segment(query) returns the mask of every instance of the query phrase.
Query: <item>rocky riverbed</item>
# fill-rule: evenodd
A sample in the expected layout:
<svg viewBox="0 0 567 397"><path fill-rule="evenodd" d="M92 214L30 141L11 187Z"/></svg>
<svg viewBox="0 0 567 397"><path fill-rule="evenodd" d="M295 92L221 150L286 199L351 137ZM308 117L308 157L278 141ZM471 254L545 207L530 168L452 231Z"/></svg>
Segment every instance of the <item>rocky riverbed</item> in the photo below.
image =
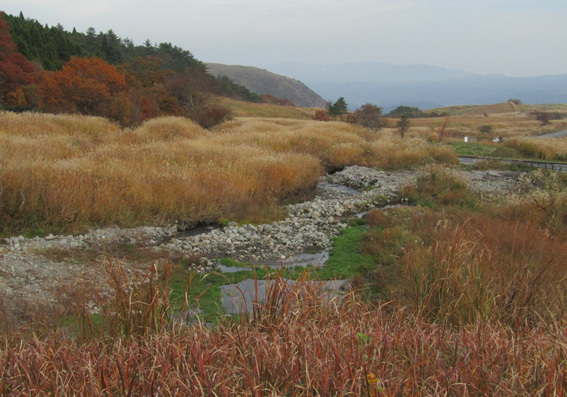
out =
<svg viewBox="0 0 567 397"><path fill-rule="evenodd" d="M131 229L109 228L94 230L82 235L37 237L29 239L20 236L3 239L0 243L0 310L5 310L19 317L24 317L29 307L54 305L61 297L62 293L77 287L92 288L98 283L104 284L105 270L117 247L141 249L148 253L147 258L136 261L127 261L122 264L128 273L144 272L155 262L155 258L167 256L184 259L199 258L193 266L193 270L206 273L216 267L216 258L229 257L236 260L259 263L263 260L293 256L305 251L327 248L346 225L345 218L365 211L370 208L400 201L399 192L401 187L414 182L419 175L417 171L384 172L353 165L340 172L324 177L318 185L315 200L287 206L288 217L282 221L259 225L239 225L230 222L226 227L191 236L183 236L175 226L165 228L155 227L142 227ZM487 194L499 195L514 189L518 182L517 174L497 171L459 171L469 181L472 188Z"/></svg>

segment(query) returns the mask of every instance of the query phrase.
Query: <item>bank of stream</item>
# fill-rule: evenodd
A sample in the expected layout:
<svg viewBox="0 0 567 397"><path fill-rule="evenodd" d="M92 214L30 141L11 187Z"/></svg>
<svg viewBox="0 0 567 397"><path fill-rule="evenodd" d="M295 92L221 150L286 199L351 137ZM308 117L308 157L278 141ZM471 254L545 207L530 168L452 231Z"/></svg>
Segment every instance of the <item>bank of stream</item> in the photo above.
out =
<svg viewBox="0 0 567 397"><path fill-rule="evenodd" d="M404 171L386 172L358 166L352 166L322 179L317 188L317 194L313 200L287 206L288 217L278 222L259 225L230 223L224 227L206 227L190 232L180 232L175 225L167 228L143 227L131 229L110 228L94 230L79 236L54 236L26 239L21 236L4 239L0 245L0 292L7 311L19 312L27 305L53 305L81 279L94 289L98 281L104 285L106 268L115 246L142 251L144 255L136 264L124 263L126 273L133 276L144 272L155 262L155 258L167 256L186 265L186 270L205 274L218 273L225 277L235 274L248 275L257 269L265 268L271 271L282 267L290 271L304 266L324 267L334 238L343 233L351 219L373 207L380 207L400 202L399 192L404 185L414 184L421 171ZM497 194L507 191L516 184L514 175L495 172L463 171L463 175L476 190ZM223 258L246 264L247 269L235 268L218 262ZM73 253L98 252L96 259L82 260ZM91 302L92 309L96 312L96 302ZM217 292L216 301L222 301ZM244 280L239 277L235 284Z"/></svg>

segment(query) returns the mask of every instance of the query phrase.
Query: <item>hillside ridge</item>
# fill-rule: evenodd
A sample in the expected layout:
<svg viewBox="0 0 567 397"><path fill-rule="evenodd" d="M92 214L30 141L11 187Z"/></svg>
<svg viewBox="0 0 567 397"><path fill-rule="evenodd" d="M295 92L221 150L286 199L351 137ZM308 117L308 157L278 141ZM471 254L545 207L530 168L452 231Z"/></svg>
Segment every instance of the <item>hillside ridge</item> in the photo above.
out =
<svg viewBox="0 0 567 397"><path fill-rule="evenodd" d="M225 76L236 83L245 87L251 91L263 95L272 95L281 99L287 99L291 101L296 105L302 107L325 107L326 101L314 91L299 80L273 73L267 70L251 66L235 65L228 65L216 63L205 63L209 73L217 77Z"/></svg>

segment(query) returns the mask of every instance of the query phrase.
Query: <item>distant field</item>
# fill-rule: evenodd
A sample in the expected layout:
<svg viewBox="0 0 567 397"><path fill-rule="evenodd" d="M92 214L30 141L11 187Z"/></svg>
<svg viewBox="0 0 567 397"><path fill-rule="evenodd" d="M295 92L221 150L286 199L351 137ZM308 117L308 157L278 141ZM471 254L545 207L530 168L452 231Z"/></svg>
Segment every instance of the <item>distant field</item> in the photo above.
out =
<svg viewBox="0 0 567 397"><path fill-rule="evenodd" d="M567 105L563 104L537 105L523 105L517 106L518 114L508 102L499 104L484 105L455 106L430 110L440 113L446 112L450 115L444 137L461 139L465 136L473 136L490 139L497 136L508 137L531 136L567 129L567 120L552 120L548 125L544 126L529 113L536 110L542 111L567 112ZM219 98L220 104L230 109L234 117L249 117L282 118L304 120L311 120L318 109L261 104L238 101L226 98ZM435 118L419 118L411 119L410 135L431 139L437 139L442 126L446 120L443 116ZM395 132L396 119L385 119L388 128L383 129L382 132ZM484 125L492 126L493 130L489 136L480 132L478 128Z"/></svg>
<svg viewBox="0 0 567 397"><path fill-rule="evenodd" d="M428 109L427 112L447 113L451 116L463 116L484 115L485 113L489 115L494 114L502 114L511 113L513 114L518 111L522 113L528 113L535 110L544 111L554 111L567 112L567 104L532 104L512 105L507 102L502 103L483 105L469 105L451 106L440 108Z"/></svg>
<svg viewBox="0 0 567 397"><path fill-rule="evenodd" d="M490 140L495 137L502 137L506 138L535 136L567 129L567 120L551 120L548 124L544 126L531 115L524 113L487 113L487 115L471 113L464 111L461 113L458 112L449 116L447 125L442 138L455 138L461 140L466 136L471 136ZM410 130L416 131L421 128L422 134L428 134L433 137L437 137L445 120L444 116L435 118L414 118L410 119L412 128ZM493 130L489 133L483 133L478 129L482 126L490 126ZM398 119L390 119L389 125L394 126ZM441 111L449 108L437 109Z"/></svg>

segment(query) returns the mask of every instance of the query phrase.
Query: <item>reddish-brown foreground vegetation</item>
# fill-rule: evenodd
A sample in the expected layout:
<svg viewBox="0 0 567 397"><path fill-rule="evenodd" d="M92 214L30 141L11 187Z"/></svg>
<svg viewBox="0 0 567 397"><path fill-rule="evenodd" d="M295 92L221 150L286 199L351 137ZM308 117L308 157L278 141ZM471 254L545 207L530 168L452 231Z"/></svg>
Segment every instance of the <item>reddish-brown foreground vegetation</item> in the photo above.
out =
<svg viewBox="0 0 567 397"><path fill-rule="evenodd" d="M567 386L567 336L564 325L556 323L514 329L497 323L479 322L456 328L424 322L407 312L386 305L379 307L362 302L353 295L328 303L315 296L304 296L302 300L290 306L287 299L280 300L277 308L238 322L224 322L215 326L195 325L157 332L144 337L97 339L82 343L60 335L14 344L5 343L0 350L0 394L7 395L271 395L306 396L322 395L351 395L362 396L403 395L563 395Z"/></svg>
<svg viewBox="0 0 567 397"><path fill-rule="evenodd" d="M373 210L368 217L369 228L363 248L379 258L383 265L366 271L367 286L355 281L353 291L329 300L321 284L309 283L309 272L305 272L291 291L278 273L267 275L275 281L264 304L237 318L226 318L214 324L178 319L188 312L172 310L167 293L171 267L166 265L164 282L156 284L151 270L145 283L128 283L119 268L110 266L109 286L115 294L101 313L103 327L97 327L76 300L75 325L32 337L21 337L9 332L0 349L0 393L12 395L238 395L339 396L440 395L563 395L567 386L567 336L564 311L566 273L564 231L567 218L554 216L564 206L554 201L544 210L535 208L548 193L565 197L549 187L507 204L483 207L481 213L449 206L402 208L385 213ZM422 198L433 191L438 202L463 202L460 181L438 173L433 188L426 177L416 186Z"/></svg>

